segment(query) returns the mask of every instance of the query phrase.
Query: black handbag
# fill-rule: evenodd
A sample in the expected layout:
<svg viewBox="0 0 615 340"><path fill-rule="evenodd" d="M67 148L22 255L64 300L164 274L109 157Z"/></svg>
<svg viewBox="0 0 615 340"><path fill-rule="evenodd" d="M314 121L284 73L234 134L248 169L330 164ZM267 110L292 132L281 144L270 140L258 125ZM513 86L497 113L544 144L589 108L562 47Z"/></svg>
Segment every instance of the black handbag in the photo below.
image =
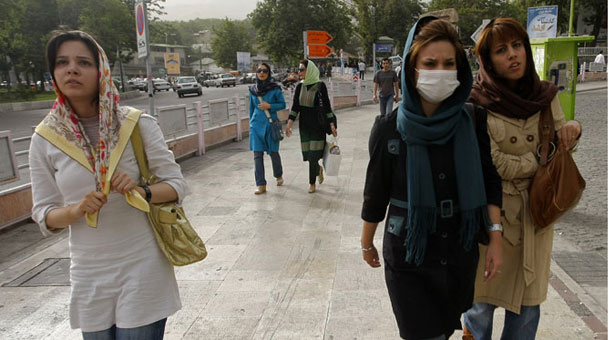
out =
<svg viewBox="0 0 615 340"><path fill-rule="evenodd" d="M284 133L283 129L282 124L278 119L273 119L270 114L268 110L264 110L265 113L270 123L270 125L272 137L275 141L282 141L284 138ZM258 96L259 101L262 103L263 101L261 96Z"/></svg>

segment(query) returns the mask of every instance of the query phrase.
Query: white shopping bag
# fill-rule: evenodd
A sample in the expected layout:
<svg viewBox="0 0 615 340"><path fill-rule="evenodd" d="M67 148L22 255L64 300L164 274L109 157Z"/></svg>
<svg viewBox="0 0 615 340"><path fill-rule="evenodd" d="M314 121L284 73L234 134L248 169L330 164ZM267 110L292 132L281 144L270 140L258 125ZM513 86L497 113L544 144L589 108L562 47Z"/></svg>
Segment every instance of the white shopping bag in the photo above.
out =
<svg viewBox="0 0 615 340"><path fill-rule="evenodd" d="M340 149L336 139L334 137L333 142L326 142L325 149L323 155L323 164L325 172L327 176L338 176L342 157Z"/></svg>

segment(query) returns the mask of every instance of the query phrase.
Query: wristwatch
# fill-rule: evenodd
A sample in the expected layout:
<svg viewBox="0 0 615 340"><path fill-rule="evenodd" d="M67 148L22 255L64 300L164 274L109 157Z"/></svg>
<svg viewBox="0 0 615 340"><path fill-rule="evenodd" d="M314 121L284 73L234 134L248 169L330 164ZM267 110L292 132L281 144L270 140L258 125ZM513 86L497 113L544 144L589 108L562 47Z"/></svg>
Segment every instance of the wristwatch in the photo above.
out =
<svg viewBox="0 0 615 340"><path fill-rule="evenodd" d="M503 232L503 228L501 224L497 223L495 223L487 227L487 230L488 232L497 231Z"/></svg>
<svg viewBox="0 0 615 340"><path fill-rule="evenodd" d="M146 197L145 195L145 200L148 202L152 201L151 200L152 195L151 191L149 187L145 185L140 185L140 187L144 190Z"/></svg>

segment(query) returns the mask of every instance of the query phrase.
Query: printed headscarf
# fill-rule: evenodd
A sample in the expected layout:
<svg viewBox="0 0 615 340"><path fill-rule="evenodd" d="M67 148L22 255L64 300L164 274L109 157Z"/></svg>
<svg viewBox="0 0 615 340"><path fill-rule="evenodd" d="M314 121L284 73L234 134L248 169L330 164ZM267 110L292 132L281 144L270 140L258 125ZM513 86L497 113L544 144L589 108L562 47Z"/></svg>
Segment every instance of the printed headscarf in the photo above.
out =
<svg viewBox="0 0 615 340"><path fill-rule="evenodd" d="M119 132L121 124L129 112L129 108L120 108L119 103L119 94L113 83L108 60L102 47L87 33L82 33L96 44L98 52L97 56L99 63L98 77L99 81L98 107L99 121L99 141L89 141L84 129L80 122L78 117L71 107L69 100L54 81L53 85L57 98L52 108L42 122L67 141L83 151L95 176L96 190L103 192L108 183L106 177L108 171L111 151L116 147L119 139Z"/></svg>

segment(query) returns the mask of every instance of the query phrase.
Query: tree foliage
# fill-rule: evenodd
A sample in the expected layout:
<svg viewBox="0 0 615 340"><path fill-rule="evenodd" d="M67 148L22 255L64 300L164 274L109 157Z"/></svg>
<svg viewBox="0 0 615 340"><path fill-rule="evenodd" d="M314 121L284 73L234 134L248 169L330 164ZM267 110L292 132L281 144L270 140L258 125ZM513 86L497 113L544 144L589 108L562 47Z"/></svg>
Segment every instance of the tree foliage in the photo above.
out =
<svg viewBox="0 0 615 340"><path fill-rule="evenodd" d="M212 42L213 58L219 66L235 69L237 68L237 57L236 52L251 52L251 38L245 24L239 21L232 21L226 18L220 27L212 29L216 35Z"/></svg>
<svg viewBox="0 0 615 340"><path fill-rule="evenodd" d="M256 38L258 43L275 62L287 65L296 64L303 56L303 37L302 32L306 30L315 30L326 31L332 35L334 39L328 44L336 49L342 49L346 47L353 29L351 22L350 10L341 0L313 0L309 1L295 0L264 0L257 3L257 8L248 15L256 31Z"/></svg>
<svg viewBox="0 0 615 340"><path fill-rule="evenodd" d="M371 56L372 44L381 36L387 36L393 38L398 49L402 50L405 44L407 37L409 31L424 10L424 4L419 0L353 0L355 7L355 14L358 24L358 32L361 38L362 46L369 61Z"/></svg>

